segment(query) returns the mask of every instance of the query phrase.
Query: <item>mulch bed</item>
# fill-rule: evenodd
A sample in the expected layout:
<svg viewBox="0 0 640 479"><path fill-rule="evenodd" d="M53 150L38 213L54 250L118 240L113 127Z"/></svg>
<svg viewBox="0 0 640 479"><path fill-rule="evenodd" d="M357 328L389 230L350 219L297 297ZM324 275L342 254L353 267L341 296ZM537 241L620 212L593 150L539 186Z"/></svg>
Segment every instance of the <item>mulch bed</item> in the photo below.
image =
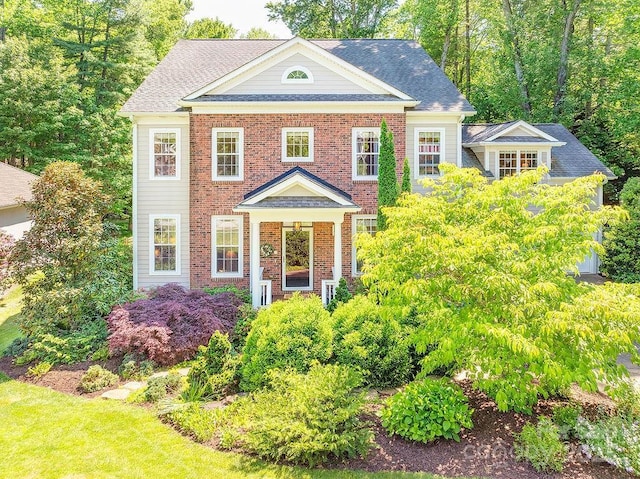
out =
<svg viewBox="0 0 640 479"><path fill-rule="evenodd" d="M112 358L106 361L97 362L93 361L82 362L71 365L56 365L46 374L39 378L32 378L27 375L28 366L18 366L12 363L12 358L8 357L0 358L0 370L13 379L48 388L64 393L90 398L100 396L105 390L91 393L83 393L79 388L80 383L82 376L90 366L97 364L112 372L117 373L119 365L121 364L122 358ZM115 389L119 385L114 385L111 389Z"/></svg>
<svg viewBox="0 0 640 479"><path fill-rule="evenodd" d="M463 380L460 384L469 398L470 405L474 410L473 418L474 428L463 433L459 442L439 440L427 445L404 440L396 436L387 436L374 410L367 415L375 434L375 446L366 458L354 459L330 464L325 468L362 470L372 472L387 471L428 472L450 477L469 476L504 479L629 479L638 477L603 463L587 462L574 444L571 449L570 458L562 473L552 474L537 473L528 463L516 461L513 452L513 432L519 432L524 424L540 414L550 415L553 407L563 401L557 400L541 401L535 408L533 417L514 413L501 413L496 410L495 404L482 393L474 390ZM67 366L56 366L39 380L26 377L27 367L13 365L10 358L0 358L0 371L15 379L50 388L65 393L86 397L97 397L102 391L89 394L81 393L78 388L82 374L95 362L88 362ZM588 415L595 413L596 409L609 406L610 402L604 396L581 393L578 397ZM116 373L121 360L117 358L98 364Z"/></svg>

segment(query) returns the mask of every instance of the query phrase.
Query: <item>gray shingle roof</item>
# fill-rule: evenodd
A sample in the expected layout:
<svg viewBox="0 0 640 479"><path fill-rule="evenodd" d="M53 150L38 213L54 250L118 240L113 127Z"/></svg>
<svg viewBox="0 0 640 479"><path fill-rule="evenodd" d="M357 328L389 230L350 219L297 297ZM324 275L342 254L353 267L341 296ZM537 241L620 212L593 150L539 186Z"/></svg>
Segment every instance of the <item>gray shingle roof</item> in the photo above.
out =
<svg viewBox="0 0 640 479"><path fill-rule="evenodd" d="M470 148L466 148L462 147L462 167L467 168L475 168L479 170L485 177L493 178L493 174L489 171L485 170L474 152Z"/></svg>
<svg viewBox="0 0 640 479"><path fill-rule="evenodd" d="M122 113L147 112L172 112L181 110L177 102L189 94L209 84L282 44L287 40L180 40L152 72L122 107ZM473 108L424 50L416 42L404 40L310 40L316 45L421 102L415 109L423 111L444 112L474 112Z"/></svg>
<svg viewBox="0 0 640 479"><path fill-rule="evenodd" d="M25 171L2 162L0 162L0 208L4 208L14 206L19 204L19 199L23 199L28 201L32 199L32 193L31 186L32 182L38 178L38 176Z"/></svg>
<svg viewBox="0 0 640 479"><path fill-rule="evenodd" d="M561 142L566 144L562 146L555 146L551 148L551 169L549 173L550 177L562 178L566 177L571 178L585 176L598 172L605 174L610 179L616 178L613 172L608 168L568 130L562 124L546 123L538 124L533 122L531 125ZM510 122L501 124L464 124L462 128L463 143L472 143L484 141L504 130L515 122ZM531 137L499 137L495 142L516 141L522 143L526 142L537 143L542 139ZM509 140L514 138L521 138L517 140Z"/></svg>
<svg viewBox="0 0 640 479"><path fill-rule="evenodd" d="M343 208L345 207L327 197L299 196L276 196L266 198L251 206L254 208Z"/></svg>
<svg viewBox="0 0 640 479"><path fill-rule="evenodd" d="M484 141L491 137L504 131L518 121L509 122L494 124L467 124L463 125L462 134L462 143L480 142Z"/></svg>

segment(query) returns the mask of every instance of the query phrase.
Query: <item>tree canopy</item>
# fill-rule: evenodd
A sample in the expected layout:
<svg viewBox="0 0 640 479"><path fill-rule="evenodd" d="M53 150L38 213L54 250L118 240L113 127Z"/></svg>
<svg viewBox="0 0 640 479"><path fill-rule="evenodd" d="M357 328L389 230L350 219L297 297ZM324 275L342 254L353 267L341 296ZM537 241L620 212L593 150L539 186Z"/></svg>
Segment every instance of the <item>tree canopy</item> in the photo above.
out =
<svg viewBox="0 0 640 479"><path fill-rule="evenodd" d="M617 355L627 351L640 361L633 343L640 340L637 318L640 313L640 286L610 285L599 287L578 283L566 271L578 272L576 265L593 251L603 251L593 236L604 224L618 220L622 212L606 206L592 211L592 199L605 177L593 175L562 186L552 186L541 183L545 170L541 169L490 183L478 171L442 164L442 179L425 181L426 195L413 194L400 196L397 207L386 208L387 229L373 236L359 235L356 240L363 265L363 282L380 304L404 307L407 313L414 315L419 326L415 338L417 349L424 354L423 373L427 374L443 366L467 371L476 386L495 399L500 409L529 410L538 397L565 391L574 381L587 390L596 390L598 381L613 383L623 378L625 370L616 364Z"/></svg>

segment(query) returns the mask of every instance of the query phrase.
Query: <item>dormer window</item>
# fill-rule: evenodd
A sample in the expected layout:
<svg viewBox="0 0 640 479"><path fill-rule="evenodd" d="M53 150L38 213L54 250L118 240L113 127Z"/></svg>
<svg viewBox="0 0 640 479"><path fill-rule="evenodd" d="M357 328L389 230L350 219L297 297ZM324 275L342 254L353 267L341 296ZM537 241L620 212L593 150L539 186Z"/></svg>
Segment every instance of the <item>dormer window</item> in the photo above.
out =
<svg viewBox="0 0 640 479"><path fill-rule="evenodd" d="M512 176L525 171L537 169L538 165L538 151L528 150L513 150L511 151L500 151L498 156L499 164L499 178L503 178L507 176Z"/></svg>
<svg viewBox="0 0 640 479"><path fill-rule="evenodd" d="M300 66L289 67L283 74L282 77L282 83L313 83L313 76L307 68Z"/></svg>

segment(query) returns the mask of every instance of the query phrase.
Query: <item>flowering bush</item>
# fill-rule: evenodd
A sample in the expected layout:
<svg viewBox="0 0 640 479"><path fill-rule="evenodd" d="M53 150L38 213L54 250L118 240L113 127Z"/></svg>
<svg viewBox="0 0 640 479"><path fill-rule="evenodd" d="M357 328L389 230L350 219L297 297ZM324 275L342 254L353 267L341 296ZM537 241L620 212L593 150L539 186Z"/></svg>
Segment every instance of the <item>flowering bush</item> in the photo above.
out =
<svg viewBox="0 0 640 479"><path fill-rule="evenodd" d="M576 427L576 434L583 446L583 450L589 457L596 456L615 466L640 475L640 424L629 419L618 416L614 416L593 423L582 417L578 419Z"/></svg>
<svg viewBox="0 0 640 479"><path fill-rule="evenodd" d="M190 358L196 354L198 346L207 344L214 331L231 332L237 320L238 308L242 302L232 293L222 293L213 296L201 291L187 290L176 284L169 284L156 289L149 299L143 299L115 307L107 319L109 332L109 348L111 354L134 353L148 358L160 365L171 365Z"/></svg>

